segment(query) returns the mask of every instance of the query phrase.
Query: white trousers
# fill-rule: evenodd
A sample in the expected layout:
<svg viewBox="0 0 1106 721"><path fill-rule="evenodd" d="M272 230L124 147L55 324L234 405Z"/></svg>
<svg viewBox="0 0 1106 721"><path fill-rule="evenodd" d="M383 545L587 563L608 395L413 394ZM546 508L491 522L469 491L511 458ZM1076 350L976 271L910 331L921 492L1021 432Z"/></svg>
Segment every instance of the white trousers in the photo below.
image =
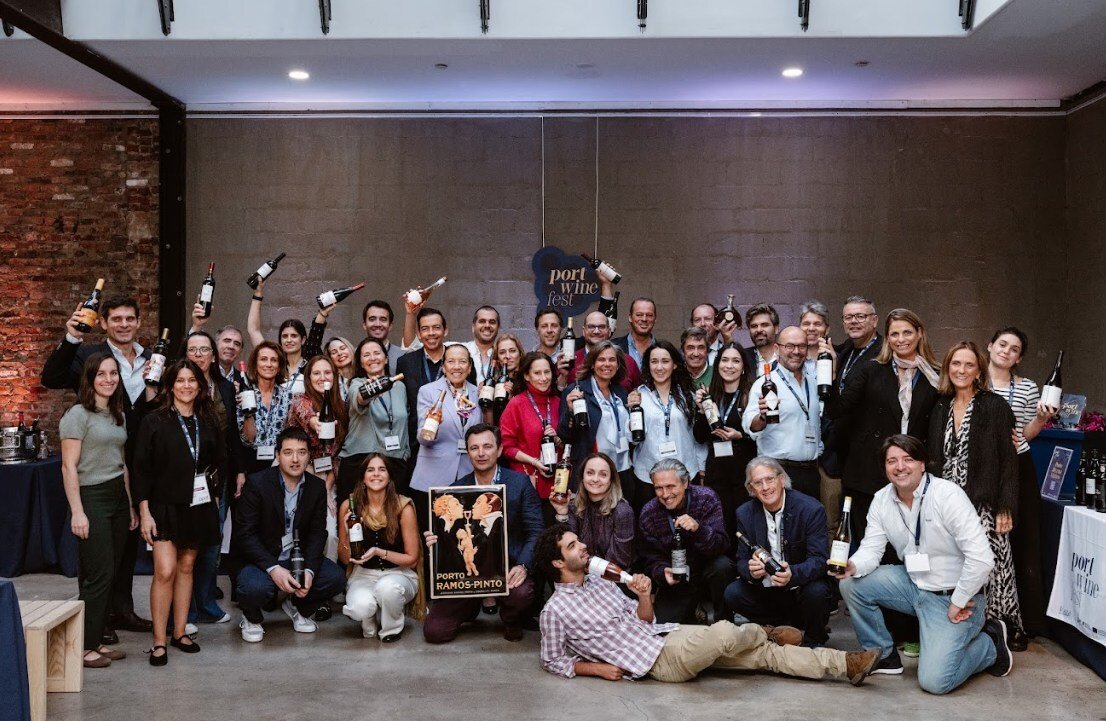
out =
<svg viewBox="0 0 1106 721"><path fill-rule="evenodd" d="M356 567L348 581L343 614L362 623L363 637L372 638L379 632L383 637L401 632L404 626L404 606L416 597L418 580L415 570L396 568L381 570Z"/></svg>

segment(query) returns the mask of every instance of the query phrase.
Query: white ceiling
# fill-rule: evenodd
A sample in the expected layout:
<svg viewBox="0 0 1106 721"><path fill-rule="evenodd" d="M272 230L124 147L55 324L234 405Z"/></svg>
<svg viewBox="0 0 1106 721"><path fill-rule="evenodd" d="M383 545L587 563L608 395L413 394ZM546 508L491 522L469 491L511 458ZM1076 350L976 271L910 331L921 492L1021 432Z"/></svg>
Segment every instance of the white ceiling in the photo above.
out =
<svg viewBox="0 0 1106 721"><path fill-rule="evenodd" d="M718 38L633 37L572 39L435 38L230 40L89 40L90 46L185 102L190 111L279 110L541 110L1003 107L1057 107L1062 99L1106 79L1106 4L1100 0L1014 0L966 36L864 38L823 36ZM38 42L18 36L0 39L0 110L33 112L50 109L119 109L148 107L144 101ZM780 69L799 64L806 72L799 80L783 80ZM313 74L306 83L288 80L287 71L302 66ZM948 5L955 20L955 0L924 0ZM812 0L812 28L819 0ZM652 27L661 21L651 12Z"/></svg>

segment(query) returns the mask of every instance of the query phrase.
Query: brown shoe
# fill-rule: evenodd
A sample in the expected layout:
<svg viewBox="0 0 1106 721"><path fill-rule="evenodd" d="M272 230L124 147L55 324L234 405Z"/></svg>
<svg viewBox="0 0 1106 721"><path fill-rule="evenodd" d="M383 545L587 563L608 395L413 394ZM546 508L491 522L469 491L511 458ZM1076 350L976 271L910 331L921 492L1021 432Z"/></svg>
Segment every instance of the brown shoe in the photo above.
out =
<svg viewBox="0 0 1106 721"><path fill-rule="evenodd" d="M508 641L515 642L522 640L524 633L522 627L510 626L505 626L503 632L503 638Z"/></svg>
<svg viewBox="0 0 1106 721"><path fill-rule="evenodd" d="M768 635L768 639L778 645L792 645L796 646L801 644L803 639L803 632L796 628L788 626L772 626L764 625L762 627Z"/></svg>
<svg viewBox="0 0 1106 721"><path fill-rule="evenodd" d="M98 650L99 654L113 661L117 661L126 658L127 655L125 651L109 648L105 646L101 646Z"/></svg>
<svg viewBox="0 0 1106 721"><path fill-rule="evenodd" d="M112 660L105 655L101 654L97 658L93 659L83 658L83 668L105 668L111 666Z"/></svg>
<svg viewBox="0 0 1106 721"><path fill-rule="evenodd" d="M861 685L865 677L869 675L880 659L881 651L878 647L859 652L846 652L846 674L850 683L855 686Z"/></svg>

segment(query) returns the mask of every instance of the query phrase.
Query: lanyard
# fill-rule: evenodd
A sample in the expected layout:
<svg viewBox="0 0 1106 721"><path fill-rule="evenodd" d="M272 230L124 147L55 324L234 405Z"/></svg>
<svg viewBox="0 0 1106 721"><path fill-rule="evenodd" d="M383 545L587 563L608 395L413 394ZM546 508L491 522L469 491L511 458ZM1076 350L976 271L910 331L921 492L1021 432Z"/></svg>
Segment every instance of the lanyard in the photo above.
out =
<svg viewBox="0 0 1106 721"><path fill-rule="evenodd" d="M808 380L804 374L803 384L804 388L804 394L808 400L805 404L796 391L792 386L787 376L777 367L775 371L796 400L808 421L810 418L809 410L810 396L810 392Z"/></svg>
<svg viewBox="0 0 1106 721"><path fill-rule="evenodd" d="M845 380L851 369L862 356L875 344L878 337L874 336L865 347L851 354L841 372L839 386L839 390L844 389Z"/></svg>
<svg viewBox="0 0 1106 721"><path fill-rule="evenodd" d="M547 396L546 403L546 416L542 415L536 402L531 392L527 390L527 395L543 429L547 426L551 424L552 415L551 408L551 401Z"/></svg>
<svg viewBox="0 0 1106 721"><path fill-rule="evenodd" d="M733 395L733 396L730 402L721 418L723 425L725 425L730 414L735 406L740 395L740 389L736 390Z"/></svg>
<svg viewBox="0 0 1106 721"><path fill-rule="evenodd" d="M661 407L664 414L665 426L665 437L670 438L671 417L673 401L674 388L670 388L668 398L667 404ZM659 394L654 388L652 391L658 405L661 406L661 402Z"/></svg>
<svg viewBox="0 0 1106 721"><path fill-rule="evenodd" d="M198 471L198 457L200 441L200 434L199 421L198 417L193 416L196 426L195 442L189 432L181 414L177 411L175 414L186 440L190 453L194 460L194 471Z"/></svg>
<svg viewBox="0 0 1106 721"><path fill-rule="evenodd" d="M384 407L388 420L389 431L392 431L394 426L394 417L390 405L386 399L387 393L378 394L375 399L380 401L381 405Z"/></svg>
<svg viewBox="0 0 1106 721"><path fill-rule="evenodd" d="M930 484L931 478L928 472L926 474L926 482L918 502L917 516L915 529L913 533L916 552L920 550L921 521L922 517L922 505ZM896 504L896 509L899 514L904 526L909 534L910 530L909 525L902 513L901 508Z"/></svg>
<svg viewBox="0 0 1106 721"><path fill-rule="evenodd" d="M442 365L439 365L438 372L435 377L431 378L430 365L424 350L422 361L423 359L424 377L425 383L428 384L438 379L442 374L444 363L444 355L443 358Z"/></svg>
<svg viewBox="0 0 1106 721"><path fill-rule="evenodd" d="M303 487L303 480L301 476L301 480L297 486L297 489L294 495L295 499L292 512L288 514L286 505L285 509L285 533L292 531L295 515L298 510L298 502L299 502ZM282 486L282 490L286 490L286 486L284 482L283 478L278 479Z"/></svg>
<svg viewBox="0 0 1106 721"><path fill-rule="evenodd" d="M911 388L913 389L917 384L920 375L920 371L915 367L911 382ZM898 370L899 370L897 362L892 358L892 367L897 377L898 375Z"/></svg>
<svg viewBox="0 0 1106 721"><path fill-rule="evenodd" d="M611 408L615 423L617 435L622 435L623 432L618 409L622 402L615 392L609 389L611 399L606 399L600 391L593 377L592 376L591 381L594 396L600 406L607 404Z"/></svg>

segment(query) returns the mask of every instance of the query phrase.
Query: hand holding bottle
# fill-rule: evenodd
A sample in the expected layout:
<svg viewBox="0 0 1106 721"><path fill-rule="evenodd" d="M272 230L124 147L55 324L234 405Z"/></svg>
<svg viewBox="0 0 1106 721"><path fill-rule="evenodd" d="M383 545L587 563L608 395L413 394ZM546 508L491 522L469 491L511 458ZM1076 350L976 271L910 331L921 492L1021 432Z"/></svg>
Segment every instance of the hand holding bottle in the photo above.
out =
<svg viewBox="0 0 1106 721"><path fill-rule="evenodd" d="M293 577L290 571L283 566L277 564L269 573L271 579L278 589L286 593L299 595L299 591L303 590ZM304 575L309 578L309 573Z"/></svg>
<svg viewBox="0 0 1106 721"><path fill-rule="evenodd" d="M713 325L715 331L720 334L724 343L728 343L732 341L733 335L738 327L738 323L735 321L731 321Z"/></svg>
<svg viewBox="0 0 1106 721"><path fill-rule="evenodd" d="M639 597L649 596L651 594L652 586L650 578L646 575L642 574L634 574L631 581L625 585ZM667 576L670 569L666 569L666 576Z"/></svg>
<svg viewBox="0 0 1106 721"><path fill-rule="evenodd" d="M79 304L71 316L67 321L65 325L67 333L82 342L84 334L78 327L78 323L81 321L83 304Z"/></svg>
<svg viewBox="0 0 1106 721"><path fill-rule="evenodd" d="M209 320L209 316L205 314L206 310L204 305L200 300L199 296L198 296L193 308L191 316L192 322L192 327L193 331L197 330L202 328L205 323Z"/></svg>
<svg viewBox="0 0 1106 721"><path fill-rule="evenodd" d="M640 405L641 401L641 394L638 390L630 391L627 397L627 406Z"/></svg>
<svg viewBox="0 0 1106 721"><path fill-rule="evenodd" d="M696 532L701 525L693 518L689 514L684 514L677 517L673 522L675 526L692 533Z"/></svg>
<svg viewBox="0 0 1106 721"><path fill-rule="evenodd" d="M570 405L579 399L584 397L582 390L578 387L572 390L566 397L566 402Z"/></svg>
<svg viewBox="0 0 1106 721"><path fill-rule="evenodd" d="M835 573L831 566L827 574L840 580L854 576L856 572L856 568L852 560L848 560L845 570L841 573Z"/></svg>
<svg viewBox="0 0 1106 721"><path fill-rule="evenodd" d="M792 574L789 565L786 561L781 561L780 563L782 570L772 575L771 580L773 586L779 588L784 588L788 586L792 578Z"/></svg>
<svg viewBox="0 0 1106 721"><path fill-rule="evenodd" d="M837 359L836 352L832 344L832 340L827 336L819 338L818 345L819 353L824 352L830 354L835 369Z"/></svg>
<svg viewBox="0 0 1106 721"><path fill-rule="evenodd" d="M766 575L766 571L763 562L755 556L752 556L748 563L750 574L754 580L762 580Z"/></svg>
<svg viewBox="0 0 1106 721"><path fill-rule="evenodd" d="M703 411L703 400L708 396L708 389L701 387L694 390L694 398L696 405L700 411Z"/></svg>
<svg viewBox="0 0 1106 721"><path fill-rule="evenodd" d="M1058 406L1047 404L1042 400L1037 403L1036 410L1036 417L1044 421L1045 421L1057 415L1059 411Z"/></svg>
<svg viewBox="0 0 1106 721"><path fill-rule="evenodd" d="M743 438L743 434L737 430L727 426L712 430L712 435L722 440L735 441Z"/></svg>

